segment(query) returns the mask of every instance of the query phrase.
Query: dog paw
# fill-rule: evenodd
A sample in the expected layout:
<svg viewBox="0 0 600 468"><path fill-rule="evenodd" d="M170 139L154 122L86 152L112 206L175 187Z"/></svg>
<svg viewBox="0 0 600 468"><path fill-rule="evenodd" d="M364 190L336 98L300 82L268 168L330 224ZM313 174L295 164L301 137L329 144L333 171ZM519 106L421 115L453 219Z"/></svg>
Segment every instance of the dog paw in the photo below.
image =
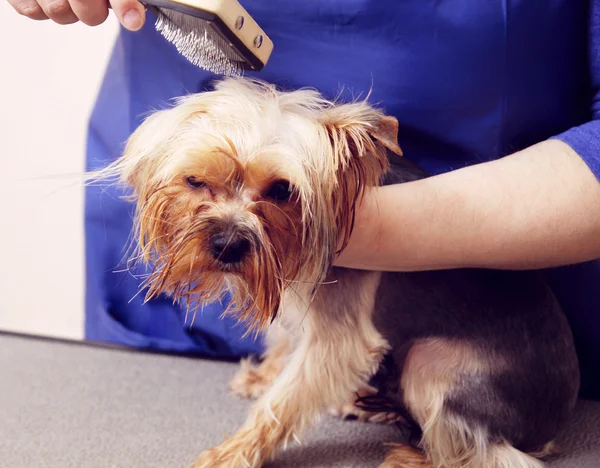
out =
<svg viewBox="0 0 600 468"><path fill-rule="evenodd" d="M272 366L261 364L256 364L251 358L247 358L240 361L241 367L233 377L229 384L229 387L232 393L246 399L256 399L264 393L278 374Z"/></svg>
<svg viewBox="0 0 600 468"><path fill-rule="evenodd" d="M206 451L202 453L198 459L189 467L192 468L206 468L222 466L225 467L225 465L219 464L217 456L214 452L214 448Z"/></svg>
<svg viewBox="0 0 600 468"><path fill-rule="evenodd" d="M192 468L241 468L254 467L259 465L253 465L240 454L238 454L226 449L224 445L204 451L191 467Z"/></svg>
<svg viewBox="0 0 600 468"><path fill-rule="evenodd" d="M239 468L256 467L252 465L244 460L240 461L237 461L231 458L223 458L223 454L217 448L204 451L192 466L191 464L191 468Z"/></svg>
<svg viewBox="0 0 600 468"><path fill-rule="evenodd" d="M386 455L385 459L379 468L434 468L432 463L427 457L425 453L413 447L406 445L394 444L390 444L391 448Z"/></svg>
<svg viewBox="0 0 600 468"><path fill-rule="evenodd" d="M329 408L329 414L335 417L346 420L356 420L363 422L382 424L392 424L402 420L401 416L394 412L380 411L382 412L371 412L357 407L356 402L357 398L376 394L377 390L370 386L366 386L360 390L343 404L342 405Z"/></svg>
<svg viewBox="0 0 600 468"><path fill-rule="evenodd" d="M354 401L350 401L338 407L331 407L328 412L334 417L346 420L356 420L363 422L378 424L392 424L401 420L401 417L394 413L388 412L370 412L359 409L354 405Z"/></svg>
<svg viewBox="0 0 600 468"><path fill-rule="evenodd" d="M260 424L258 424L258 429L250 428L243 428L231 437L226 439L223 443L216 447L203 452L191 468L260 468L273 452L275 446L269 443L262 429Z"/></svg>

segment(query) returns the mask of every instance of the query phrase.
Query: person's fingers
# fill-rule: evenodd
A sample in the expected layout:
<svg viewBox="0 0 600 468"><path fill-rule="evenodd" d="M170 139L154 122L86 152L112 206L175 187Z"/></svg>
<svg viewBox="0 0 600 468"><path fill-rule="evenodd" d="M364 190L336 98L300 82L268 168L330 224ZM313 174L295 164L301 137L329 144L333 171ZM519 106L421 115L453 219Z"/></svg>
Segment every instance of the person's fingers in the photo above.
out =
<svg viewBox="0 0 600 468"><path fill-rule="evenodd" d="M59 24L69 24L77 22L78 19L67 0L37 0L44 12L50 19Z"/></svg>
<svg viewBox="0 0 600 468"><path fill-rule="evenodd" d="M38 3L34 0L8 0L8 3L14 8L16 12L31 19L38 20L43 20L48 19L48 17Z"/></svg>
<svg viewBox="0 0 600 468"><path fill-rule="evenodd" d="M102 24L108 16L108 0L70 0L70 5L72 10L79 20L90 26L96 26Z"/></svg>
<svg viewBox="0 0 600 468"><path fill-rule="evenodd" d="M143 26L145 19L145 8L138 0L110 0L110 3L121 24L127 29L133 31L137 31Z"/></svg>
<svg viewBox="0 0 600 468"><path fill-rule="evenodd" d="M86 24L93 26L100 24L107 18L109 3L122 25L132 31L140 30L145 21L145 7L137 0L36 0L8 0L9 4L19 13L33 19L40 20L49 18L60 24L70 24L80 20Z"/></svg>

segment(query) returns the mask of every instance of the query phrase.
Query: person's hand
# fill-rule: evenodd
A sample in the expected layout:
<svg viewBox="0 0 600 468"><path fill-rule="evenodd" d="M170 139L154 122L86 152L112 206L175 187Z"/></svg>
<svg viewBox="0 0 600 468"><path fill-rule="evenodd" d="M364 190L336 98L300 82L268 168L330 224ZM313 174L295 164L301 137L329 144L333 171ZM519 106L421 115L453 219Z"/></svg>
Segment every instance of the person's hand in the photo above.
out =
<svg viewBox="0 0 600 468"><path fill-rule="evenodd" d="M50 19L59 24L69 24L80 21L90 26L95 26L104 22L108 16L109 8L113 9L121 24L127 29L134 31L138 30L143 26L145 19L145 8L139 1L134 0L19 0L8 0L9 4L20 14L35 20L43 20Z"/></svg>

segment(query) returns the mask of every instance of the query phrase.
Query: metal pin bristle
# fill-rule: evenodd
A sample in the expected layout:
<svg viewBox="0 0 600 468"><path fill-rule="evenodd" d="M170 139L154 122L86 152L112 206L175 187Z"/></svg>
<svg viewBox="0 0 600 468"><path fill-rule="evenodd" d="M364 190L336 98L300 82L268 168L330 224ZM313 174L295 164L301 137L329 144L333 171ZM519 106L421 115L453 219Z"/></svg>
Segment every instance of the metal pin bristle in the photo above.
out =
<svg viewBox="0 0 600 468"><path fill-rule="evenodd" d="M193 64L198 67L216 74L231 76L240 76L243 70L237 54L230 44L214 31L208 22L188 15L170 10L159 9L155 26L156 30L161 33L163 37L174 45L180 54Z"/></svg>

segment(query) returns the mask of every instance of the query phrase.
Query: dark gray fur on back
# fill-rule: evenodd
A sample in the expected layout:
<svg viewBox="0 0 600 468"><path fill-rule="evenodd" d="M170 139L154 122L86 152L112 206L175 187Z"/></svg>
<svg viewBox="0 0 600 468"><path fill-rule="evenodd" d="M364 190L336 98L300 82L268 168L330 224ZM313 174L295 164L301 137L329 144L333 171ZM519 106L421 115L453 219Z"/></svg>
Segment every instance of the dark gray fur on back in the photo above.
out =
<svg viewBox="0 0 600 468"><path fill-rule="evenodd" d="M486 427L493 439L506 440L522 451L536 450L554 438L574 405L579 387L579 371L570 329L558 303L540 272L459 269L453 270L407 273L383 273L376 298L374 320L376 327L392 346L392 351L385 359L373 382L380 390L380 394L399 407L403 406L400 384L403 362L414 341L435 337L466 342L491 362L501 357L505 365L501 374L463 376L461 382L446 399L446 409L460 416L469 424ZM384 185L408 182L426 177L426 173L403 158L397 160L383 180ZM335 268L332 274L337 277L344 276L350 271ZM358 282L361 275L351 274Z"/></svg>

